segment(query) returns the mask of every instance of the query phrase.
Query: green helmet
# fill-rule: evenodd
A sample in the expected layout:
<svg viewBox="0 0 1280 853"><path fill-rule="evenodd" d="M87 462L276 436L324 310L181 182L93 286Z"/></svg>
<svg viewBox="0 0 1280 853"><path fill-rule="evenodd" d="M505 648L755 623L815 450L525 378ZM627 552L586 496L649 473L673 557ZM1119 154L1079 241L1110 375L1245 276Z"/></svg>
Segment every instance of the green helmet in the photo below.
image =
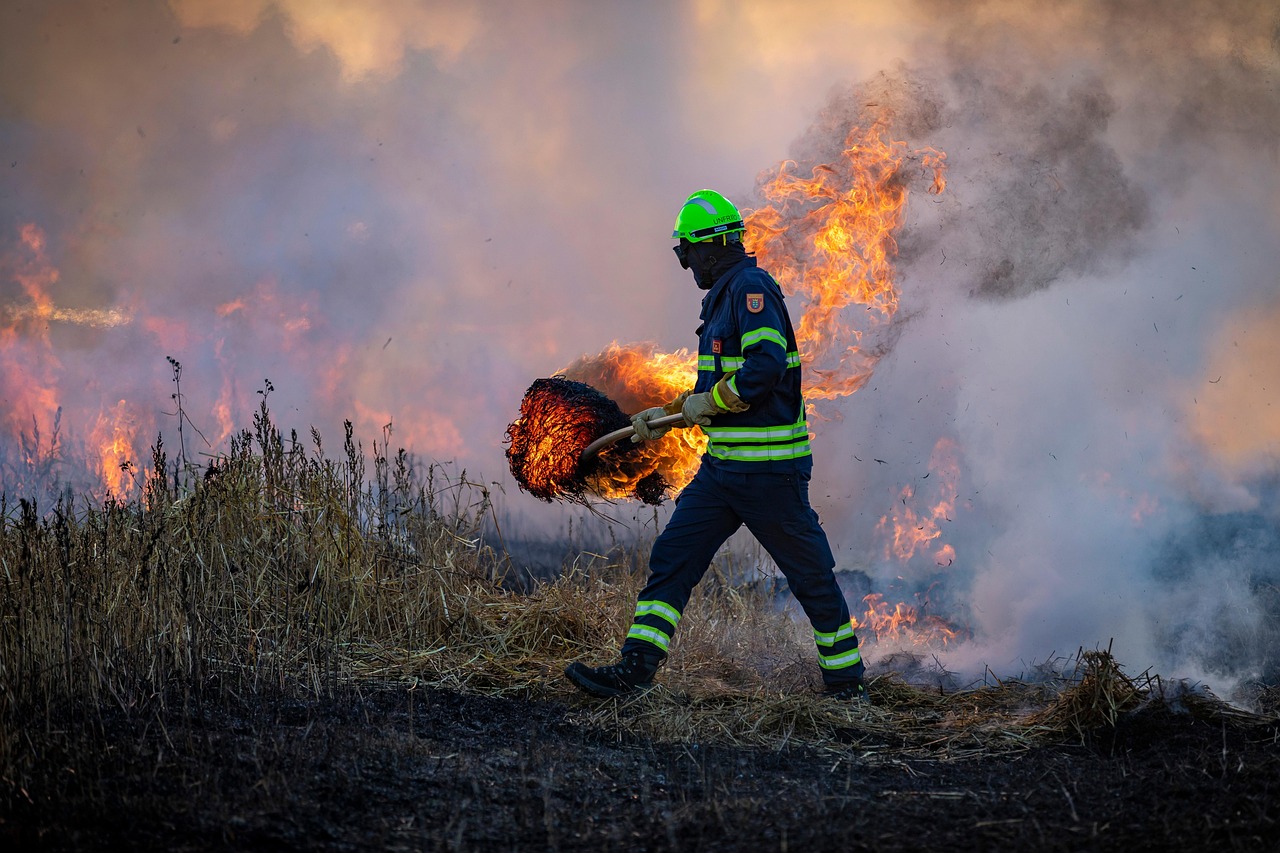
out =
<svg viewBox="0 0 1280 853"><path fill-rule="evenodd" d="M672 235L672 239L685 239L691 242L701 242L716 236L740 233L745 230L743 219L736 207L718 192L703 189L690 195L679 211Z"/></svg>

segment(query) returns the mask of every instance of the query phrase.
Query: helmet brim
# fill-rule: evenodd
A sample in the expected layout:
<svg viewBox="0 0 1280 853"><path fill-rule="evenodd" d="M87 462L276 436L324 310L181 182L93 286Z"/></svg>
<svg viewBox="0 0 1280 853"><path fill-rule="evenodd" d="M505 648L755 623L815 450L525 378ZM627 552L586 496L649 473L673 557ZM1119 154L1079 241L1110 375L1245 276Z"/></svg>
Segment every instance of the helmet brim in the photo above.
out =
<svg viewBox="0 0 1280 853"><path fill-rule="evenodd" d="M672 239L687 239L691 242L700 242L717 235L745 231L744 220L738 220L734 222L724 223L683 233L678 230L673 230Z"/></svg>

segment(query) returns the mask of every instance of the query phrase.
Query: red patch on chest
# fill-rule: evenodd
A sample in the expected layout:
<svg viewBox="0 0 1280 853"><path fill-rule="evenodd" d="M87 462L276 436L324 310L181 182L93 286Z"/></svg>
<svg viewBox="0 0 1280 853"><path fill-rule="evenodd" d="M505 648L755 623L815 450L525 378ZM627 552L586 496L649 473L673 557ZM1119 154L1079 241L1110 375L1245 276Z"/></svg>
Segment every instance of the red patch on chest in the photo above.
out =
<svg viewBox="0 0 1280 853"><path fill-rule="evenodd" d="M722 343L721 339L713 339L711 346L712 353L716 354L720 354L722 351Z"/></svg>

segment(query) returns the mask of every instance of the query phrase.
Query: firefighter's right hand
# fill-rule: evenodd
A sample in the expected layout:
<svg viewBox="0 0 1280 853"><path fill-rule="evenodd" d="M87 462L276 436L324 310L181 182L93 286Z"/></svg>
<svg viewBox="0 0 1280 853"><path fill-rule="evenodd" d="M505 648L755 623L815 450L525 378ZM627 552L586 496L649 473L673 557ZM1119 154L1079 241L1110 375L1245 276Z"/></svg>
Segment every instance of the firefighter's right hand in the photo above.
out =
<svg viewBox="0 0 1280 853"><path fill-rule="evenodd" d="M664 407L652 407L633 416L630 421L636 433L630 438L633 443L656 440L662 437L671 429L670 425L656 428L649 427L649 421L664 417L669 414Z"/></svg>

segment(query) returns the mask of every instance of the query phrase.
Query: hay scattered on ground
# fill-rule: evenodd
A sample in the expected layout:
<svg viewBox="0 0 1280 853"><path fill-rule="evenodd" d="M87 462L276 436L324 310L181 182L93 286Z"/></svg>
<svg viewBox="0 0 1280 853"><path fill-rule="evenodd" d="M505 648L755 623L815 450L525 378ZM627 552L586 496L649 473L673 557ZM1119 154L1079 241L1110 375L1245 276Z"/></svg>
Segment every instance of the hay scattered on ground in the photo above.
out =
<svg viewBox="0 0 1280 853"><path fill-rule="evenodd" d="M1079 658L1075 676L1066 688L1051 700L1047 706L1031 714L1028 720L1030 724L1052 732L1074 732L1082 735L1088 731L1109 726L1114 727L1121 715L1137 708L1151 692L1150 679L1141 687L1125 675L1109 651L1083 651Z"/></svg>
<svg viewBox="0 0 1280 853"><path fill-rule="evenodd" d="M757 660L700 638L678 643L652 689L631 697L604 701L581 695L561 674L572 659L595 664L612 662L641 579L631 564L613 564L596 574L571 575L523 597L496 591L492 600L468 599L474 643L445 646L425 654L404 654L390 666L383 652L376 667L358 654L349 663L361 677L416 679L481 692L557 699L575 706L580 724L624 736L680 743L715 743L776 749L800 745L871 758L909 755L956 760L1016 753L1051 742L1077 742L1117 726L1127 715L1158 705L1176 705L1179 712L1245 723L1265 723L1269 718L1228 705L1205 691L1171 690L1171 684L1153 677L1129 678L1108 651L1081 651L1073 671L1038 681L1000 680L950 692L909 683L897 672L879 672L869 680L870 706L823 698L808 675L810 651L787 614L755 610L755 622L767 624L774 660L792 662L762 674ZM681 626L697 633L697 618L709 607L722 616L730 595L713 582Z"/></svg>
<svg viewBox="0 0 1280 853"><path fill-rule="evenodd" d="M25 502L0 512L0 606L4 691L0 692L0 775L18 783L39 758L25 732L58 708L107 709L134 716L197 696L203 701L241 702L244 696L323 698L360 685L422 685L567 703L582 724L621 737L781 748L797 744L863 757L913 755L956 759L1016 753L1039 743L1080 741L1158 707L1241 725L1277 722L1276 686L1259 686L1256 712L1237 708L1207 692L1146 674L1130 678L1107 651L1081 651L1073 669L1026 681L993 679L954 691L914 683L904 658L871 656L870 707L820 698L811 636L762 590L734 585L732 566L717 565L697 589L657 687L631 699L602 701L581 695L561 674L569 662L611 663L646 575L644 545L588 557L557 579L518 591L504 584L505 560L480 535L492 508L485 487L443 477L435 466L417 473L410 460L375 451L374 469L366 479L363 457L348 434L345 460L326 460L317 435L313 452L275 431L264 411L255 434L243 433L206 473L180 487L170 474L148 481L145 501L89 507L60 504L47 512ZM167 471L160 447L154 470Z"/></svg>

